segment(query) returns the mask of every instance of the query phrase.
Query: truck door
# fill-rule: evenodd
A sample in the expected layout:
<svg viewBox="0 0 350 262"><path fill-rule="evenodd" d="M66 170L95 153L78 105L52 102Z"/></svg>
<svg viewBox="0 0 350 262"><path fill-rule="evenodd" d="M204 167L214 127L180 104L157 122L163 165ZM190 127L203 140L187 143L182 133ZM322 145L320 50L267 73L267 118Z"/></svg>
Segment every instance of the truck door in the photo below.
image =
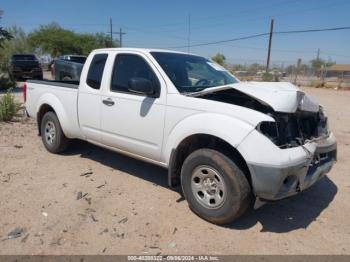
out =
<svg viewBox="0 0 350 262"><path fill-rule="evenodd" d="M111 76L110 85L105 88L102 100L101 119L102 143L117 149L158 161L161 153L164 125L166 92L165 83L160 74L152 63L148 62L147 57L142 54L121 52L115 56L111 72ZM128 87L130 82L133 78L140 78L149 80L160 95L156 97L152 97L130 91Z"/></svg>
<svg viewBox="0 0 350 262"><path fill-rule="evenodd" d="M98 53L93 56L89 62L87 60L87 64L91 63L88 72L83 72L81 79L86 79L85 81L81 82L79 87L78 104L79 123L82 131L88 141L100 143L101 141L100 123L101 115L101 87L104 76L104 70L108 54Z"/></svg>

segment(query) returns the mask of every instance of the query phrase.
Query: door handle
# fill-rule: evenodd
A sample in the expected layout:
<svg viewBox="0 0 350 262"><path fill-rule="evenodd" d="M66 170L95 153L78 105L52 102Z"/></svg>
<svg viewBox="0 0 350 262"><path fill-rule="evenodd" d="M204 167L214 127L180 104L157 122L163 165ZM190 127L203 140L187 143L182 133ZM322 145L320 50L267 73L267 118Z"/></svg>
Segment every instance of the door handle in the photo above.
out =
<svg viewBox="0 0 350 262"><path fill-rule="evenodd" d="M102 100L103 104L104 104L108 106L113 106L115 103L111 98L107 98L107 99Z"/></svg>

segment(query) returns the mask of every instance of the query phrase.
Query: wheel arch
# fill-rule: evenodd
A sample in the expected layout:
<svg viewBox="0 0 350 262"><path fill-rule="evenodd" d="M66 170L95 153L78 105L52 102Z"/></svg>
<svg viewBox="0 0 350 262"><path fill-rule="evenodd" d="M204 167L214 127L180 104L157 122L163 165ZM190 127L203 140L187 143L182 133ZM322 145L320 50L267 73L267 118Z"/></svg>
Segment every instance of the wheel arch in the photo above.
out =
<svg viewBox="0 0 350 262"><path fill-rule="evenodd" d="M37 113L37 122L38 134L41 135L41 123L44 115L48 112L52 112L56 114L57 115L55 111L50 105L45 103L41 105L38 112Z"/></svg>
<svg viewBox="0 0 350 262"><path fill-rule="evenodd" d="M69 133L66 129L69 119L68 121L67 115L62 104L57 97L52 94L47 93L39 99L38 107L36 111L37 113L37 123L39 134L40 136L41 134L40 128L42 120L42 119L45 114L45 113L50 112L50 111L55 113L61 125L63 133L66 135Z"/></svg>
<svg viewBox="0 0 350 262"><path fill-rule="evenodd" d="M174 187L180 184L180 177L182 165L188 155L197 150L203 148L207 148L215 150L222 153L228 157L236 163L243 172L248 180L251 187L252 187L252 183L251 176L248 166L244 158L238 150L231 144L225 140L219 137L212 134L200 133L196 134L193 134L183 139L171 152L168 167L168 183L170 187Z"/></svg>

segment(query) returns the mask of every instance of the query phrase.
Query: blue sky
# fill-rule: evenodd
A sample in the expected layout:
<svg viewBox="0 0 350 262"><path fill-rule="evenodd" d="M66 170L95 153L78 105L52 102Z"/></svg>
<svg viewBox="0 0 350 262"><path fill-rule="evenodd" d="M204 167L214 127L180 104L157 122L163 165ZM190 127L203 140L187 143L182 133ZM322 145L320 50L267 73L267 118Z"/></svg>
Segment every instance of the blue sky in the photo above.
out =
<svg viewBox="0 0 350 262"><path fill-rule="evenodd" d="M109 18L113 19L114 30L118 31L121 26L126 33L123 39L124 46L135 47L146 47L167 48L188 45L189 13L191 18L191 44L229 39L248 35L268 32L270 19L275 18L275 31L350 26L350 0L250 0L242 1L204 0L200 1L182 0L170 1L162 0L145 1L79 0L39 1L0 0L0 9L4 10L4 15L1 23L5 26L18 25L28 32L43 24L57 22L63 27L71 29L77 32L109 32ZM273 37L272 50L272 64L295 64L298 58L302 58L303 62L307 62L315 57L319 47L321 58L334 60L338 63L350 63L350 30L343 31L285 35L277 35ZM267 53L268 37L257 38L215 45L192 47L189 51L208 57L220 52L224 54L229 62L234 63L250 64L254 62L265 63ZM187 51L186 47L175 50Z"/></svg>

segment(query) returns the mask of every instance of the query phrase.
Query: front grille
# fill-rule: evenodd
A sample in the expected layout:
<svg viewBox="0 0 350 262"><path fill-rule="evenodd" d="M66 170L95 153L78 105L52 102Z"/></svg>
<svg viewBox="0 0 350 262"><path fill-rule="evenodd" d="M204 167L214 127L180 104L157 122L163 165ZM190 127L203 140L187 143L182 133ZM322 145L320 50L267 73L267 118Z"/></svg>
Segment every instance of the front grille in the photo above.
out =
<svg viewBox="0 0 350 262"><path fill-rule="evenodd" d="M300 111L293 114L283 113L275 113L274 117L276 121L278 133L276 144L282 148L288 148L298 146L304 144L307 140L311 140L315 138L319 137L328 133L327 123L327 119L324 115L321 109L318 113L308 112L304 112Z"/></svg>
<svg viewBox="0 0 350 262"><path fill-rule="evenodd" d="M33 67L23 67L21 68L23 72L31 72L33 69Z"/></svg>

